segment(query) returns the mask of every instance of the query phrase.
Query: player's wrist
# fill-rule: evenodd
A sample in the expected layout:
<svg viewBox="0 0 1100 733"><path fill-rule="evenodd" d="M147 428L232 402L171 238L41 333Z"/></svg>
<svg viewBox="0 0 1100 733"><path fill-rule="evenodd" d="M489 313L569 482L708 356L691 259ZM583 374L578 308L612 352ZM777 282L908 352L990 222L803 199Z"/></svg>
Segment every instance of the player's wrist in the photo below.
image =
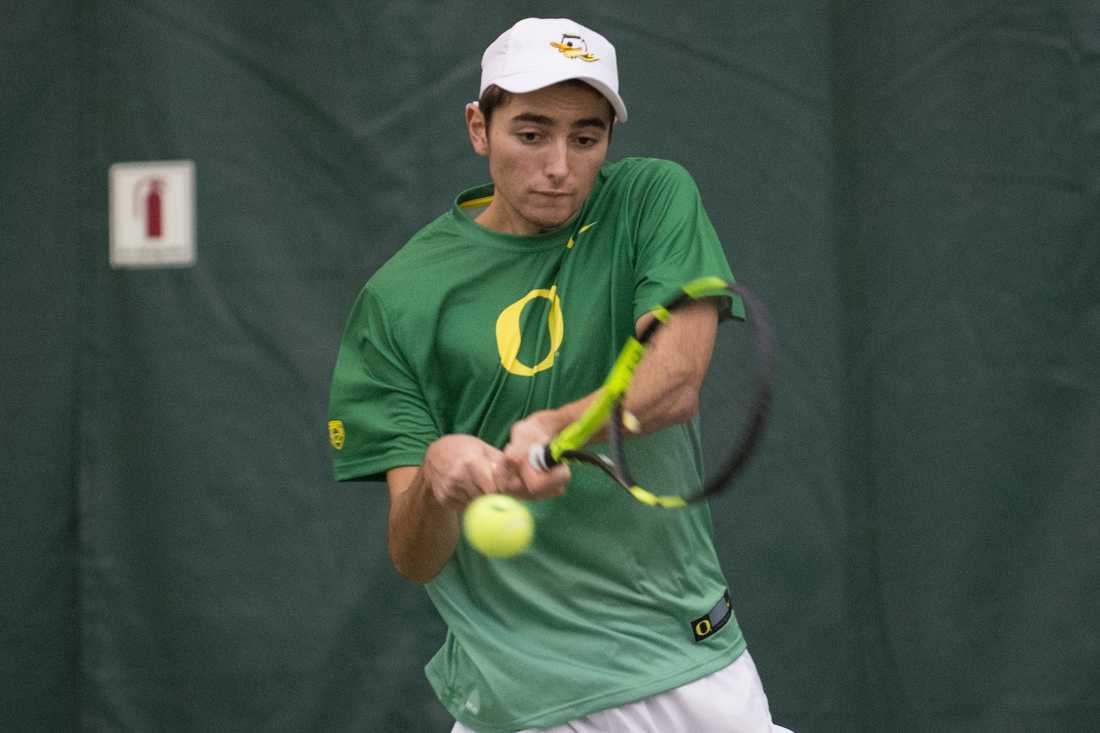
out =
<svg viewBox="0 0 1100 733"><path fill-rule="evenodd" d="M539 426L548 433L551 438L558 433L572 421L572 417L566 407L559 408L543 410L533 414L532 416L537 418Z"/></svg>
<svg viewBox="0 0 1100 733"><path fill-rule="evenodd" d="M461 510L448 489L450 485L446 478L447 469L445 465L446 447L441 445L433 452L433 443L425 454L425 460L418 473L417 492L415 499L416 510L436 516L442 516L449 513L456 514Z"/></svg>
<svg viewBox="0 0 1100 733"><path fill-rule="evenodd" d="M586 399L566 404L558 408L545 410L539 413L543 418L542 424L552 436L555 436L582 416L587 403Z"/></svg>

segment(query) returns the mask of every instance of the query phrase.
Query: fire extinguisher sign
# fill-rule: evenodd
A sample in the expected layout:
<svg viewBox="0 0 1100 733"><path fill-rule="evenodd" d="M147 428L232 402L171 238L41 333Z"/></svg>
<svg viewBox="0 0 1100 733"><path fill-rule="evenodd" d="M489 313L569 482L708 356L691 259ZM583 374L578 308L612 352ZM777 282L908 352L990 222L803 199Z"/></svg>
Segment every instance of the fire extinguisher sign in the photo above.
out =
<svg viewBox="0 0 1100 733"><path fill-rule="evenodd" d="M196 255L195 238L195 168L193 160L116 163L109 168L109 197L110 263L112 268L185 267L194 265Z"/></svg>

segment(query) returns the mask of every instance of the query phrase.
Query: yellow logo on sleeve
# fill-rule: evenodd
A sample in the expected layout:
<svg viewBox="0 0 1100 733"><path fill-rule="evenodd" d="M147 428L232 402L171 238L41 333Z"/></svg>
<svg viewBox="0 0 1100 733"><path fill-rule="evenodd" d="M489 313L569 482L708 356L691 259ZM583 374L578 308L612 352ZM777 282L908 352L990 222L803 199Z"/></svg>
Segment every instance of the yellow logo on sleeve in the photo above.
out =
<svg viewBox="0 0 1100 733"><path fill-rule="evenodd" d="M345 429L342 421L333 419L328 422L329 438L332 447L337 450L342 450L345 443Z"/></svg>
<svg viewBox="0 0 1100 733"><path fill-rule="evenodd" d="M501 364L508 372L519 376L530 377L553 366L558 350L564 338L564 324L560 300L554 285L549 289L534 289L504 309L500 314L496 323L496 338ZM550 307L547 316L547 327L550 338L550 348L546 356L534 366L529 366L518 359L522 338L520 320L524 309L528 303L537 298L543 298L550 301Z"/></svg>

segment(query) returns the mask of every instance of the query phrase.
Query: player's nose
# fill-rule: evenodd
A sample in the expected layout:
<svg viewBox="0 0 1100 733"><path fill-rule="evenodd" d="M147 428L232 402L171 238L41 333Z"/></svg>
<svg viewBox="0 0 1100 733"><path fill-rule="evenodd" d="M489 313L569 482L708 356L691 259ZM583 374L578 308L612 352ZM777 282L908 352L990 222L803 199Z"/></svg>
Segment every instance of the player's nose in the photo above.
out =
<svg viewBox="0 0 1100 733"><path fill-rule="evenodd" d="M564 180L568 175L569 170L568 153L568 146L567 141L557 141L549 147L544 165L546 175L553 180Z"/></svg>

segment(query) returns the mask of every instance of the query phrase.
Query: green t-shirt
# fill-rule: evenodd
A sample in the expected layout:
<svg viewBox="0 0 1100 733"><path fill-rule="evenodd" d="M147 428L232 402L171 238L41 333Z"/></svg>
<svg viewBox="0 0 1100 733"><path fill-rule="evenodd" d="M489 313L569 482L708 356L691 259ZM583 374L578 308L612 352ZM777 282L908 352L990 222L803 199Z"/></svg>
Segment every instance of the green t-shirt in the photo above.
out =
<svg viewBox="0 0 1100 733"><path fill-rule="evenodd" d="M366 283L348 321L333 378L329 424L337 479L382 478L389 468L419 464L429 444L446 433L467 433L503 448L512 423L537 410L559 406L596 390L638 318L690 279L705 276L733 277L690 174L677 164L653 159L629 158L603 167L580 215L564 229L534 236L516 236L488 230L473 222L468 208L493 194L491 185L462 193L452 210L420 231ZM426 589L449 629L445 643L426 671L442 703L463 724L484 733L554 725L684 684L725 666L743 651L745 642L734 617L716 633L696 642L691 625L721 600L727 588L713 546L709 507L670 511L642 506L595 469L576 465L565 496L529 504L536 523L536 539L526 552L513 560L487 559L461 541L448 564ZM669 493L700 485L703 473L697 420L629 441L632 470L643 485Z"/></svg>

